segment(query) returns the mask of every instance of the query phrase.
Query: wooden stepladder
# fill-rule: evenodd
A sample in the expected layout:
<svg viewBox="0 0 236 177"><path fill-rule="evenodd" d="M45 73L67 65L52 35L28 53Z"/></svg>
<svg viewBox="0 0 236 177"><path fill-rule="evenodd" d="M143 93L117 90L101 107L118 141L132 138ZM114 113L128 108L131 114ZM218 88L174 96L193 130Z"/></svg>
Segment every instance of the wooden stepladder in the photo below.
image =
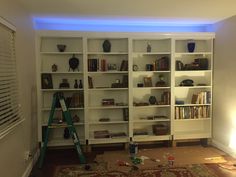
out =
<svg viewBox="0 0 236 177"><path fill-rule="evenodd" d="M49 134L51 129L58 125L52 125L54 113L55 113L56 105L58 102L59 101L63 114L67 124L65 127L66 127L69 129L70 137L72 137L73 141L74 144L79 157L80 163L84 164L86 160L81 149L80 144L79 138L76 131L75 127L74 127L71 115L65 103L65 100L62 92L57 92L53 95L53 99L50 113L47 126L46 131L44 138L44 142L40 152L39 164L39 168L41 168L44 160L47 147ZM61 127L59 124L58 127Z"/></svg>

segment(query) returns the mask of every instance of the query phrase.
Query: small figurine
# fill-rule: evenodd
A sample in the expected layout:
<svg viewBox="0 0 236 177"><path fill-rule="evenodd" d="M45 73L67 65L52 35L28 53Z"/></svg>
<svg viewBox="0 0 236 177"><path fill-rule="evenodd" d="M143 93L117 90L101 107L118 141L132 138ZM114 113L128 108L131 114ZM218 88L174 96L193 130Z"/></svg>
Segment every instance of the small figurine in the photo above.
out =
<svg viewBox="0 0 236 177"><path fill-rule="evenodd" d="M55 64L53 64L51 68L52 68L52 72L56 72L58 69L57 65Z"/></svg>
<svg viewBox="0 0 236 177"><path fill-rule="evenodd" d="M175 160L174 156L170 155L169 155L167 159L168 159L168 165L173 166L174 164L174 160Z"/></svg>
<svg viewBox="0 0 236 177"><path fill-rule="evenodd" d="M166 86L166 82L164 80L164 76L163 75L159 75L159 79L161 79L157 82L156 83L156 87L165 87Z"/></svg>
<svg viewBox="0 0 236 177"><path fill-rule="evenodd" d="M74 115L73 118L73 122L80 122L80 119L78 115Z"/></svg>
<svg viewBox="0 0 236 177"><path fill-rule="evenodd" d="M151 52L151 47L150 43L147 43L147 52Z"/></svg>
<svg viewBox="0 0 236 177"><path fill-rule="evenodd" d="M70 88L70 84L69 84L67 79L62 79L62 81L59 85L60 90L61 89Z"/></svg>

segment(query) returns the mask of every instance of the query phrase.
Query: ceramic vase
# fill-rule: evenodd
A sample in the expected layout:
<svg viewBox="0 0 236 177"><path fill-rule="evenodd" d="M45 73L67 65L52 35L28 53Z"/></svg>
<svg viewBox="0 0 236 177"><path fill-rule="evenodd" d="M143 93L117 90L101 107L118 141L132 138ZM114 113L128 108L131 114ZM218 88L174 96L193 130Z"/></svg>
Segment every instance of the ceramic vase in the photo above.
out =
<svg viewBox="0 0 236 177"><path fill-rule="evenodd" d="M188 53L189 52L191 53L194 52L195 48L195 42L193 41L189 41L187 44Z"/></svg>

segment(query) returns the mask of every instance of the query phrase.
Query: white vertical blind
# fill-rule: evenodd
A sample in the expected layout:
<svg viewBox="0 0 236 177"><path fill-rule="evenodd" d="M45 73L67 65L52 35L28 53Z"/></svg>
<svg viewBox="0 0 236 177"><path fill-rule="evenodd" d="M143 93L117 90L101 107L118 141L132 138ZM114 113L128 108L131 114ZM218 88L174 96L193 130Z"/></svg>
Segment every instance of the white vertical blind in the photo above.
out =
<svg viewBox="0 0 236 177"><path fill-rule="evenodd" d="M17 79L15 49L15 31L14 31L3 24L0 23L0 134L4 132L8 129L14 126L21 120L21 113L19 103L19 91Z"/></svg>

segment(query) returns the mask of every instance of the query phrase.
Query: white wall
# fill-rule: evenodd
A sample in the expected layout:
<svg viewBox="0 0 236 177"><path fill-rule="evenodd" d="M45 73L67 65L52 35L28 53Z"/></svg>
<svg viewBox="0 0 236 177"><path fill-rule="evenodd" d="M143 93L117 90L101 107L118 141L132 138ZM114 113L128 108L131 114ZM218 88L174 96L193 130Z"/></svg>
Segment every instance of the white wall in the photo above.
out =
<svg viewBox="0 0 236 177"><path fill-rule="evenodd" d="M215 41L214 74L213 113L213 143L222 149L234 155L236 151L233 150L236 148L232 148L230 144L234 142L235 144L236 142L236 124L236 16L227 19L222 21L218 23L213 26L215 30L216 34Z"/></svg>
<svg viewBox="0 0 236 177"><path fill-rule="evenodd" d="M34 32L32 23L31 19L27 13L27 10L22 7L18 2L14 1L4 0L0 0L0 16L2 17L11 23L16 27L16 54L18 67L18 71L20 90L20 95L23 112L23 116L27 120L20 125L11 133L5 137L0 141L0 177L21 177L29 165L31 161L25 162L24 159L24 152L29 150L34 151L37 145L37 127L36 123L35 108L31 106L36 104L31 102L36 97L32 97L32 90L35 86L35 80L36 76L35 71L35 57L34 36Z"/></svg>

